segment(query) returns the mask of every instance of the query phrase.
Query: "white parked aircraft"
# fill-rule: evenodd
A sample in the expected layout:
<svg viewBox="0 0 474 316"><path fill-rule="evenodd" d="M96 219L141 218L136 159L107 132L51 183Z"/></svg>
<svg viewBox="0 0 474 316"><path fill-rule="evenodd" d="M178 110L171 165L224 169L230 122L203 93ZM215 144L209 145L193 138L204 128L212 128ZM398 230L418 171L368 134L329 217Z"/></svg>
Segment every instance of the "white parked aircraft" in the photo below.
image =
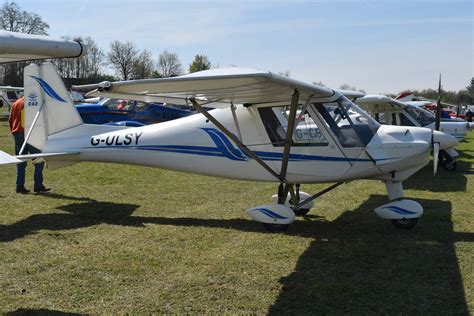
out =
<svg viewBox="0 0 474 316"><path fill-rule="evenodd" d="M83 124L59 76L51 64L41 64L25 67L25 122L27 131L26 142L42 151L41 154L14 157L2 152L2 163L14 163L24 159L42 157L52 169L83 161L100 161L143 165L241 180L274 181L280 183L276 203L258 206L248 210L249 216L274 230L284 229L295 220L295 214L305 214L313 204L314 199L343 182L358 179L371 179L384 181L391 201L375 210L382 218L391 219L396 226L412 228L424 211L418 202L404 198L402 182L428 163L432 144L436 150L454 146L457 142L451 135L423 128L381 125L337 91L302 82L261 70L233 68L211 70L173 78L130 81L99 84L97 95L142 98L152 101L170 96L190 102L203 114L138 128L126 128ZM298 190L301 183L338 182L327 189L312 196ZM219 108L208 112L202 105Z"/></svg>
<svg viewBox="0 0 474 316"><path fill-rule="evenodd" d="M406 126L426 127L435 130L435 115L431 112L425 109L408 104L383 95L366 95L355 100L355 103L373 116L376 120L382 124ZM461 141L465 138L469 129L469 123L464 121L447 120L440 122L440 131L447 133ZM445 150L446 160L442 160L443 167L449 170L456 169L456 159L459 155L457 151L453 148L449 148Z"/></svg>
<svg viewBox="0 0 474 316"><path fill-rule="evenodd" d="M5 110L6 111L2 113L2 116L6 117L9 115L9 111L12 104L19 98L23 95L23 88L21 87L4 86L0 86L0 108L4 108Z"/></svg>
<svg viewBox="0 0 474 316"><path fill-rule="evenodd" d="M390 201L374 210L380 217L391 220L396 227L412 228L424 211L418 202L404 198L402 182L428 163L431 146L436 158L438 150L454 146L458 142L451 135L423 128L381 125L350 101L340 92L295 80L262 70L236 68L211 70L173 78L143 80L97 84L97 95L147 101L171 100L191 103L201 114L157 124L134 128L84 124L81 119L60 77L50 63L30 65L24 69L26 143L42 151L38 154L13 156L0 151L0 164L18 163L24 160L38 158L46 160L49 168L57 168L83 161L99 161L143 165L234 179L275 182L280 183L275 203L249 208L248 213L252 219L264 223L269 230L284 230L294 221L296 214L305 214L312 206L316 198L346 181L361 179L381 180L385 183ZM312 196L299 190L302 183L338 182ZM4 61L19 60L16 56L0 49L0 62ZM42 56L37 47L31 47L32 51ZM204 106L217 108L208 111ZM56 51L49 55L61 55Z"/></svg>

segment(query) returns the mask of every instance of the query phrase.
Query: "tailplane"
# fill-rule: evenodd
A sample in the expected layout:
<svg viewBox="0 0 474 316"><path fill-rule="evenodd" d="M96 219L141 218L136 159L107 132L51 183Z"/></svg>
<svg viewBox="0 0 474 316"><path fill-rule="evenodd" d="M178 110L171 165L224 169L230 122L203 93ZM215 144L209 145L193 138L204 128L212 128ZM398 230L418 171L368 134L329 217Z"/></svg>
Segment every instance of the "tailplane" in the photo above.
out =
<svg viewBox="0 0 474 316"><path fill-rule="evenodd" d="M45 63L39 65L33 64L25 67L24 74L25 116L25 138L28 143L42 152L45 142L49 136L84 123L70 98L69 94L61 78L51 63Z"/></svg>

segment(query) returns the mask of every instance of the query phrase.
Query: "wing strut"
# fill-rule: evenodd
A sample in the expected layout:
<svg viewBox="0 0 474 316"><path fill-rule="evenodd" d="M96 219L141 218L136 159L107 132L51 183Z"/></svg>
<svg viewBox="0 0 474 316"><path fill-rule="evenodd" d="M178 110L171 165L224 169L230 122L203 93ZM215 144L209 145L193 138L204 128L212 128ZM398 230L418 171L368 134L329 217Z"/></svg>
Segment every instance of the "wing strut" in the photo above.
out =
<svg viewBox="0 0 474 316"><path fill-rule="evenodd" d="M292 143L292 138L294 131L295 123L296 119L296 115L300 92L296 89L295 89L291 100L289 117L288 118L288 124L284 144L284 148L280 173L280 179L286 179L287 170L289 157L290 152ZM286 182L284 186L282 180L278 190L278 204L284 204L289 191L293 187Z"/></svg>
<svg viewBox="0 0 474 316"><path fill-rule="evenodd" d="M267 164L250 149L244 144L243 144L241 140L231 132L216 119L205 109L201 105L196 102L195 98L189 98L195 108L202 114L218 128L228 137L246 154L253 159L258 163L266 170L276 178L282 183L287 183L286 179L280 175L279 175Z"/></svg>
<svg viewBox="0 0 474 316"><path fill-rule="evenodd" d="M299 91L295 89L294 93L293 93L290 107L290 111L288 121L288 125L284 145L284 149L280 174L280 177L284 179L286 178L287 169L288 165L288 160L291 148L292 142L292 138L294 131L297 110L299 98Z"/></svg>

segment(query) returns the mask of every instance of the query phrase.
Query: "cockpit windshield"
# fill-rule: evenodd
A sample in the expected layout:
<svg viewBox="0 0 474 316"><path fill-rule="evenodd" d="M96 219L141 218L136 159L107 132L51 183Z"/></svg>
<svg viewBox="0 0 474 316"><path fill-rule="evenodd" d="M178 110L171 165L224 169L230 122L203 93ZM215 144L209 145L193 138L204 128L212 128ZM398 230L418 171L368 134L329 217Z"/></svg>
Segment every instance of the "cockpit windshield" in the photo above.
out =
<svg viewBox="0 0 474 316"><path fill-rule="evenodd" d="M345 97L343 96L336 101L328 103L316 103L315 106L318 111L322 116L329 127L338 138L343 147L365 147L370 141L378 129L380 125L379 123Z"/></svg>
<svg viewBox="0 0 474 316"><path fill-rule="evenodd" d="M409 106L405 109L408 114L418 122L422 127L430 124L434 122L435 120L435 115L428 111L423 109L410 106Z"/></svg>

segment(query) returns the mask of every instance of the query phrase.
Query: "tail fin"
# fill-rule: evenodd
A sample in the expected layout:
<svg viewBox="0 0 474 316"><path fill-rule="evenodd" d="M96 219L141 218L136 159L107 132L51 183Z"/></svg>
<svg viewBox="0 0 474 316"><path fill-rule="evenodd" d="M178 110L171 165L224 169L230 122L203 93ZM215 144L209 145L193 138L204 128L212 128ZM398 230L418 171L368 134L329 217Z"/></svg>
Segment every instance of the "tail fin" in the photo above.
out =
<svg viewBox="0 0 474 316"><path fill-rule="evenodd" d="M25 131L28 143L38 149L43 150L44 145L49 135L57 133L75 126L84 124L78 112L70 98L69 94L61 78L51 63L45 63L40 65L33 64L25 67L24 74L25 116Z"/></svg>
<svg viewBox="0 0 474 316"><path fill-rule="evenodd" d="M414 95L415 94L409 91L404 91L406 92L403 92L395 98L397 100L401 102L408 102L413 101Z"/></svg>

